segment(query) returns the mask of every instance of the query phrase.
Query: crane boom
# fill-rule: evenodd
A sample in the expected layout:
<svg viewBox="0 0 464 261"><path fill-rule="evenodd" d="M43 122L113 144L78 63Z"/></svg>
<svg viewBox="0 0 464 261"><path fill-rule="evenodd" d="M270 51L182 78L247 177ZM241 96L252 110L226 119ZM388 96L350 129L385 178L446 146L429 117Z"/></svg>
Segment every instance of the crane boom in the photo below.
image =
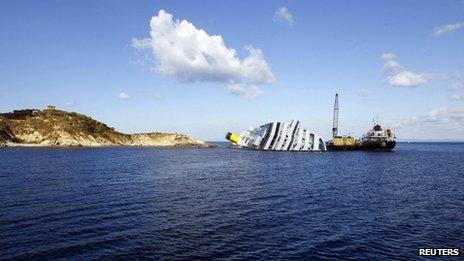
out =
<svg viewBox="0 0 464 261"><path fill-rule="evenodd" d="M338 125L339 109L338 96L338 92L335 96L334 108L333 119L333 130L332 128L333 137L337 137L338 135Z"/></svg>

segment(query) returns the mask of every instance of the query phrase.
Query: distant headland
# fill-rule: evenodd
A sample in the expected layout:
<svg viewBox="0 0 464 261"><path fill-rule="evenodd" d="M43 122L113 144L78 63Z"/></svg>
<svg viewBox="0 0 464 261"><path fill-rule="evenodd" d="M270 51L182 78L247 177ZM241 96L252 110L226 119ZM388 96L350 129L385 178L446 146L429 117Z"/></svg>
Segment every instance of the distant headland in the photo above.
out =
<svg viewBox="0 0 464 261"><path fill-rule="evenodd" d="M211 145L184 134L172 133L161 133L157 132L149 133L124 134L119 132L103 123L95 120L85 115L74 112L69 112L56 109L54 106L48 106L45 110L31 109L16 110L8 113L0 113L0 146L76 146L93 147L116 146L141 146L164 147L210 147Z"/></svg>

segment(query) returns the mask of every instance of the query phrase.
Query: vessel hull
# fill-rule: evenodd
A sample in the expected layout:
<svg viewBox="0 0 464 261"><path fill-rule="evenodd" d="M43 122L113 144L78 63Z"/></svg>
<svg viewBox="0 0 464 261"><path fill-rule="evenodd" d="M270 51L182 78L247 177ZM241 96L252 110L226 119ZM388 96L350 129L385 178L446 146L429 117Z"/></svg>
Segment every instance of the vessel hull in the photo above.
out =
<svg viewBox="0 0 464 261"><path fill-rule="evenodd" d="M327 149L331 151L338 151L355 150L359 150L359 146L357 145L334 145L329 143L328 145L327 143Z"/></svg>
<svg viewBox="0 0 464 261"><path fill-rule="evenodd" d="M394 149L396 145L396 141L376 141L374 142L364 142L360 145L360 149L363 150L374 150L385 151L392 150Z"/></svg>

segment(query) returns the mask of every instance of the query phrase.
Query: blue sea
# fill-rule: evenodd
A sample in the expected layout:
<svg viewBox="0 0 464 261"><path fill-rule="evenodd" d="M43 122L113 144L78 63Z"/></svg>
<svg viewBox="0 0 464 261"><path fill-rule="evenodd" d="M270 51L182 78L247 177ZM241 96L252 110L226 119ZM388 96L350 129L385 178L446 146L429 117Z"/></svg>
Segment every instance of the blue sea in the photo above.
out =
<svg viewBox="0 0 464 261"><path fill-rule="evenodd" d="M341 152L307 153L268 152L230 149L225 146L210 149L106 148L0 148L0 259L183 259L187 260L198 259L270 260L299 259L309 260L328 259L406 260L419 259L418 248L463 248L464 238L464 143L399 143L393 152Z"/></svg>

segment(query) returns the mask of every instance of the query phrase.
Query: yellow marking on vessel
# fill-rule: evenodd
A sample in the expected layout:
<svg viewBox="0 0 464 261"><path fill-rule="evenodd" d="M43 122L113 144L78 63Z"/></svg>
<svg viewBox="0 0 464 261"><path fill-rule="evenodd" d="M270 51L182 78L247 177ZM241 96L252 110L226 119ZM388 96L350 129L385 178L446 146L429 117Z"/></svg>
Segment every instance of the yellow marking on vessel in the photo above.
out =
<svg viewBox="0 0 464 261"><path fill-rule="evenodd" d="M231 134L229 138L230 141L236 144L238 144L238 143L240 140L240 136L239 136L235 134Z"/></svg>
<svg viewBox="0 0 464 261"><path fill-rule="evenodd" d="M336 137L334 138L333 139L333 145L336 146L353 146L357 144L356 140L354 138L350 137Z"/></svg>

